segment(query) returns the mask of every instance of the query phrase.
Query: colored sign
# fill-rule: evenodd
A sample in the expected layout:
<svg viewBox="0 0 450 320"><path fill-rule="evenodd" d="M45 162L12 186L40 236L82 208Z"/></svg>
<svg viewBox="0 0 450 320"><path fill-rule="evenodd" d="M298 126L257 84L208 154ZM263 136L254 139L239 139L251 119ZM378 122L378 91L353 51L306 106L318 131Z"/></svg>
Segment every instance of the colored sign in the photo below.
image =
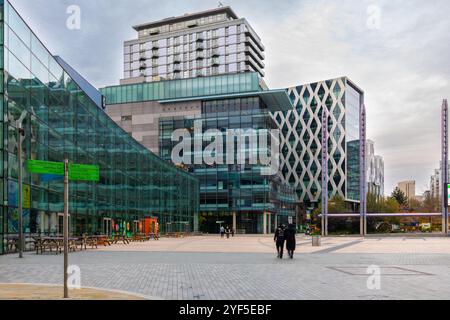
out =
<svg viewBox="0 0 450 320"><path fill-rule="evenodd" d="M9 205L14 207L18 207L18 183L14 181L9 180L8 183L8 203ZM23 199L22 204L23 209L30 209L31 207L31 189L29 185L23 184L22 189L22 195Z"/></svg>
<svg viewBox="0 0 450 320"><path fill-rule="evenodd" d="M69 180L88 181L98 181L100 180L100 176L99 167L94 165L85 165L73 164L69 164Z"/></svg>
<svg viewBox="0 0 450 320"><path fill-rule="evenodd" d="M448 199L447 206L450 207L450 184L447 184L447 195Z"/></svg>
<svg viewBox="0 0 450 320"><path fill-rule="evenodd" d="M27 163L27 168L29 172L39 174L65 175L64 174L64 163L62 162L55 162L36 160L28 160Z"/></svg>
<svg viewBox="0 0 450 320"><path fill-rule="evenodd" d="M28 160L27 165L28 171L32 173L41 174L47 177L52 176L64 176L64 162L53 162L37 160ZM69 180L76 181L100 181L100 176L99 167L94 165L69 164Z"/></svg>
<svg viewBox="0 0 450 320"><path fill-rule="evenodd" d="M29 185L23 185L23 209L30 209L31 207L31 190Z"/></svg>

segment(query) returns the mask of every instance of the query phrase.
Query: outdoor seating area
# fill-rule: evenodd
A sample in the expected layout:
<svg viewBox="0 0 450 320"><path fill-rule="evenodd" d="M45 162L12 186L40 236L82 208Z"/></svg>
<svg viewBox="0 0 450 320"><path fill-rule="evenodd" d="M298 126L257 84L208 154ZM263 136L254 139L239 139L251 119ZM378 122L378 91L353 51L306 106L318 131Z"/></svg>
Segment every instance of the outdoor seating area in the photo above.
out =
<svg viewBox="0 0 450 320"><path fill-rule="evenodd" d="M128 235L124 234L102 235L85 235L76 237L72 236L68 238L68 246L69 252L81 251L91 249L98 249L99 246L111 246L115 244L122 244L127 245L133 242L145 242L153 239L158 240L160 235L150 234L136 234ZM64 249L64 238L60 235L47 236L37 235L27 236L24 238L25 251L35 251L36 254L53 253L57 255L63 253ZM5 248L7 253L17 253L19 250L19 236L14 236L5 239Z"/></svg>

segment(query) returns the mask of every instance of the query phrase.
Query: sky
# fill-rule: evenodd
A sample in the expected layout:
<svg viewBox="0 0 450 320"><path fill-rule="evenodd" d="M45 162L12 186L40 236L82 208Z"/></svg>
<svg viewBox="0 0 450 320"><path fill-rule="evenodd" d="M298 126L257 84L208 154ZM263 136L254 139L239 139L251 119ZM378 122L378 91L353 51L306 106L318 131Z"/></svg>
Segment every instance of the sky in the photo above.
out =
<svg viewBox="0 0 450 320"><path fill-rule="evenodd" d="M450 11L450 0L421 1L423 0L221 0L222 4L231 6L238 16L246 18L261 38L266 48L266 82L270 88L283 88L343 76L347 76L364 90L367 110L368 131L367 137L375 142L376 153L383 156L385 164L385 190L388 195L400 180L416 180L416 193L420 194L429 188L429 182L432 171L440 165L440 112L443 99L450 96L450 20L447 16ZM31 0L9 0L52 53L61 56L95 86L100 87L117 84L122 76L123 41L138 37L132 26L151 21L217 7L220 2L209 0ZM78 5L81 11L80 30L67 29L66 22L70 15L66 11L70 5Z"/></svg>

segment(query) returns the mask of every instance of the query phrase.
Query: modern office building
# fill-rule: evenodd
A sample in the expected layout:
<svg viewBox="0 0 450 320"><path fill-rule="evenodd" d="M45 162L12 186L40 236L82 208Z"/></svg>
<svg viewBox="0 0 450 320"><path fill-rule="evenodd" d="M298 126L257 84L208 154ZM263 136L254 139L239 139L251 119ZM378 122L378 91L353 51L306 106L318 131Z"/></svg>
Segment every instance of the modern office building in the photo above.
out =
<svg viewBox="0 0 450 320"><path fill-rule="evenodd" d="M0 209L0 254L6 251L9 237L18 237L18 121L21 117L25 135L22 143L23 179L23 208L24 230L27 236L34 234L61 234L63 205L63 182L59 176L38 175L27 172L25 163L28 159L61 162L66 158L72 163L98 165L100 169L100 182L70 182L69 192L70 233L75 234L89 233L136 232L141 230L143 219L157 217L161 231L179 229L184 231L187 225L190 230L196 229L199 204L199 184L197 178L160 159L136 141L108 117L100 105L101 95L85 82L79 82L79 75L60 58L52 56L7 0L1 1L0 16L0 66L1 70L0 87L1 126L0 153L1 173L0 187L2 202Z"/></svg>
<svg viewBox="0 0 450 320"><path fill-rule="evenodd" d="M321 200L321 179L322 169L321 162L322 112L325 107L329 112L329 180L328 191L330 197L338 195L350 203L359 203L359 145L360 109L364 102L364 92L346 77L334 79L288 88L288 93L294 105L292 109L286 112L278 112L272 113L272 117L282 132L282 140L281 173L285 180L295 187L300 200L309 209L316 208Z"/></svg>
<svg viewBox="0 0 450 320"><path fill-rule="evenodd" d="M106 112L128 132L138 138L143 137L140 142L152 150L158 150L161 157L172 162L172 152L178 141L172 141L172 133L178 129L187 129L190 133L194 132L195 123L201 124L200 134L206 136L206 130L215 129L224 132L230 129L243 129L268 130L277 128L270 116L270 111L285 110L292 108L292 104L285 90L266 90L258 73L240 73L238 74L116 86L100 89L106 97ZM220 223L227 225L242 233L265 233L273 231L277 223L295 221L297 199L294 189L284 182L277 172L270 175L263 175L261 170L265 167L260 163L250 163L249 156L250 149L246 148L245 164L239 164L236 158L239 153L233 153L233 164L215 164L209 165L203 162L181 165L184 169L191 172L200 180L200 206L199 229L204 232L217 233ZM263 148L259 144L253 152L263 152ZM222 149L225 158L231 155ZM207 142L202 140L202 145L206 148ZM194 157L195 153L189 153L190 158Z"/></svg>
<svg viewBox="0 0 450 320"><path fill-rule="evenodd" d="M408 199L408 200L415 199L416 194L415 185L416 184L415 181L411 180L409 181L403 181L398 183L398 188L405 194Z"/></svg>
<svg viewBox="0 0 450 320"><path fill-rule="evenodd" d="M368 185L368 193L372 194L378 198L384 197L384 161L382 157L375 154L375 143L371 140L367 140L366 145L366 164L367 172L366 176Z"/></svg>
<svg viewBox="0 0 450 320"><path fill-rule="evenodd" d="M159 118L163 117L186 116L192 116L201 114L201 106L198 101L185 102L183 105L166 103L160 105L159 101L181 98L189 98L213 95L236 94L247 92L262 91L266 86L256 72L248 73L232 74L207 77L145 83L140 83L128 85L111 86L100 89L106 98L106 113L119 125L143 145L156 154L159 154Z"/></svg>
<svg viewBox="0 0 450 320"><path fill-rule="evenodd" d="M178 16L139 25L133 27L138 33L138 38L124 42L124 78L120 84L125 84L197 77L254 71L264 77L264 54L265 48L259 37L245 18L239 18L230 7L220 7L211 10Z"/></svg>
<svg viewBox="0 0 450 320"><path fill-rule="evenodd" d="M209 143L206 138L208 130L215 130L214 140L223 140L222 144L214 152L223 156L224 160L230 157L234 160L232 165L227 162L212 165L193 163L198 152L193 150L190 154L192 164L185 166L200 180L200 230L213 233L218 231L217 221L233 227L239 233L272 233L278 223L292 223L295 219L297 199L294 189L284 182L278 171L270 175L265 175L261 172L266 166L258 160L251 164L250 153L259 154L266 151L259 141L253 146L250 145L250 137L245 142L245 147L238 149L241 144L231 135L232 145L237 144L231 153L227 149L230 139L227 135L228 130L245 130L252 129L264 131L276 128L269 114L269 110L287 109L291 104L284 90L256 93L247 93L218 97L210 96L201 99L202 112L200 115L183 117L168 117L160 119L160 156L170 161L172 152L178 141L172 141L171 136L175 129L187 129L194 140L196 122L201 124L201 132L204 137L201 142L205 149ZM245 153L245 164L238 164L239 153ZM271 151L271 144L269 139L267 149ZM183 104L184 99L177 100Z"/></svg>

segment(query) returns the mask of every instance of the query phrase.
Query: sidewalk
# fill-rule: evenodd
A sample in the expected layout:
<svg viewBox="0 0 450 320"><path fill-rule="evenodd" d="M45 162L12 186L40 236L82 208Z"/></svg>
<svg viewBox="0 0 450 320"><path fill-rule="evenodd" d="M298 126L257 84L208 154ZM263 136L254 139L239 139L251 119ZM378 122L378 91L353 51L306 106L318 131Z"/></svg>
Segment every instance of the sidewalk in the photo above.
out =
<svg viewBox="0 0 450 320"><path fill-rule="evenodd" d="M42 284L37 285L27 284L0 284L0 300L63 300L63 288L59 286L46 285ZM79 290L69 290L69 296L71 300L144 300L144 298L131 294L123 293L116 291L110 291L87 288L83 288Z"/></svg>

